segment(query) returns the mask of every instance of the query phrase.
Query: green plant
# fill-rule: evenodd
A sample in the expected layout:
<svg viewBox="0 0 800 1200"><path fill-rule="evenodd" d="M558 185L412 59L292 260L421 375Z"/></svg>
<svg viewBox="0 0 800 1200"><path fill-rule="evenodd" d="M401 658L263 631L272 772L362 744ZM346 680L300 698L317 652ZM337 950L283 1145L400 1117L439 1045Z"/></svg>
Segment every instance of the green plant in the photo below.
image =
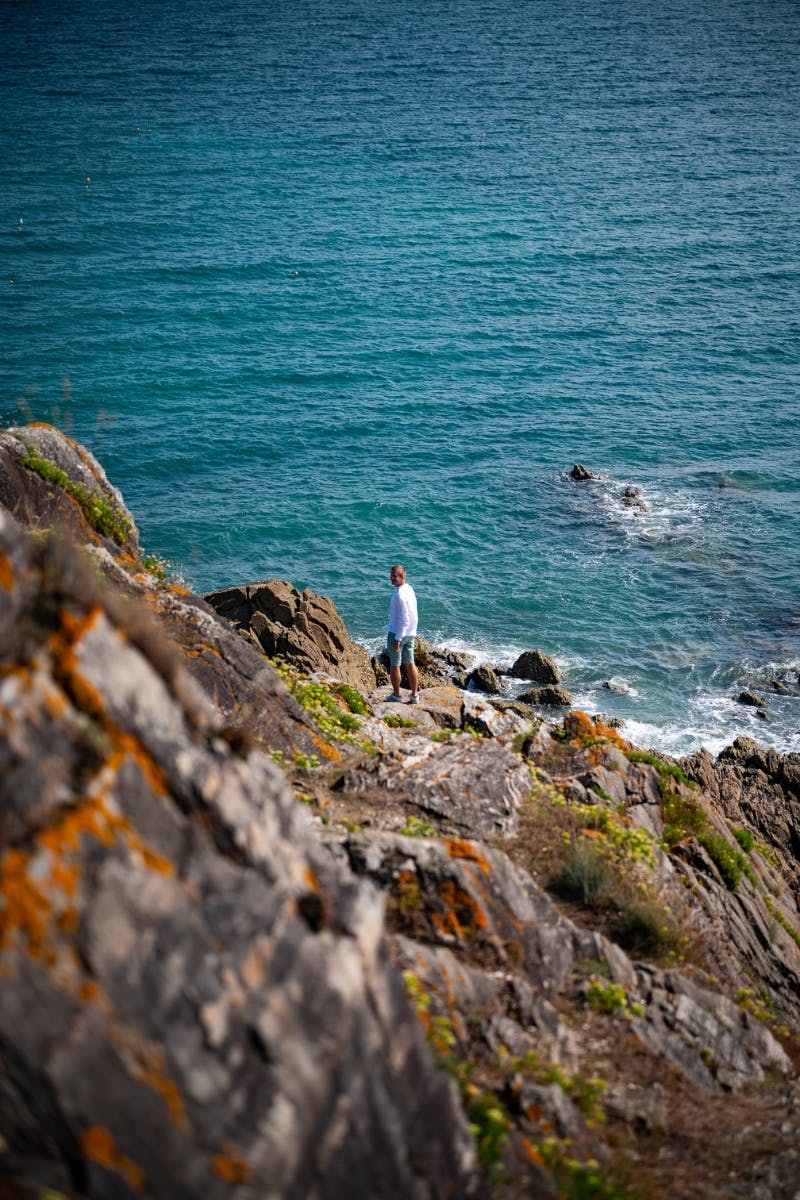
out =
<svg viewBox="0 0 800 1200"><path fill-rule="evenodd" d="M451 1023L447 1017L431 1017L430 1000L414 973L408 970L403 973L407 996L423 1026L430 1046L438 1065L449 1073L458 1087L467 1115L479 1162L491 1182L500 1182L503 1149L509 1133L514 1126L502 1101L490 1090L483 1090L471 1081L476 1064L457 1058L452 1052L457 1042Z"/></svg>
<svg viewBox="0 0 800 1200"><path fill-rule="evenodd" d="M706 833L700 836L698 840L715 863L729 890L733 891L737 889L742 873L746 874L750 881L755 885L757 881L754 873L741 851L735 848L722 835Z"/></svg>
<svg viewBox="0 0 800 1200"><path fill-rule="evenodd" d="M312 679L278 656L268 660L294 696L305 710L311 716L322 733L331 738L349 742L355 741L352 734L360 728L361 722L357 716L344 710L329 686L317 680Z"/></svg>
<svg viewBox="0 0 800 1200"><path fill-rule="evenodd" d="M73 481L67 473L49 460L41 457L27 447L28 453L22 458L22 465L35 473L45 481L60 487L77 502L90 526L103 536L111 538L119 544L126 542L133 532L133 525L120 509L101 493Z"/></svg>
<svg viewBox="0 0 800 1200"><path fill-rule="evenodd" d="M782 912L776 906L771 896L766 895L764 899L765 904L773 917L784 930L800 948L800 934L788 921Z"/></svg>
<svg viewBox="0 0 800 1200"><path fill-rule="evenodd" d="M391 728L416 728L417 726L415 721L411 719L403 717L397 714L389 713L383 719L385 724Z"/></svg>
<svg viewBox="0 0 800 1200"><path fill-rule="evenodd" d="M586 837L582 837L569 843L562 869L552 883L552 889L565 898L576 900L589 907L596 907L608 902L613 889L615 874L612 864L602 848Z"/></svg>
<svg viewBox="0 0 800 1200"><path fill-rule="evenodd" d="M701 835L706 831L708 822L705 812L693 798L683 796L678 793L670 792L662 796L662 817L664 828L664 841L669 850L688 837Z"/></svg>
<svg viewBox="0 0 800 1200"><path fill-rule="evenodd" d="M744 828L738 828L733 831L733 835L744 852L748 854L752 852L755 844L753 836L751 832Z"/></svg>
<svg viewBox="0 0 800 1200"><path fill-rule="evenodd" d="M149 553L141 554L141 561L145 571L154 576L162 582L166 582L168 578L171 564L161 557L155 554Z"/></svg>
<svg viewBox="0 0 800 1200"><path fill-rule="evenodd" d="M360 715L367 715L369 712L369 708L365 699L356 689L345 683L340 683L335 686L335 692L346 704L352 713Z"/></svg>
<svg viewBox="0 0 800 1200"><path fill-rule="evenodd" d="M295 767L302 769L315 769L319 767L320 763L316 755L307 755L299 751L294 755L293 762Z"/></svg>
<svg viewBox="0 0 800 1200"><path fill-rule="evenodd" d="M550 1169L557 1182L559 1200L624 1200L623 1194L616 1185L605 1179L599 1163L593 1159L582 1162L570 1156L571 1143L551 1136L540 1143L536 1148L546 1166Z"/></svg>
<svg viewBox="0 0 800 1200"><path fill-rule="evenodd" d="M629 901L622 900L619 911L610 922L610 932L615 941L631 955L664 958L674 961L683 958L688 940L677 932L672 916L655 896L644 890Z"/></svg>
<svg viewBox="0 0 800 1200"><path fill-rule="evenodd" d="M404 836L425 838L436 837L437 833L436 829L426 822L413 816L408 816L400 832Z"/></svg>
<svg viewBox="0 0 800 1200"><path fill-rule="evenodd" d="M640 763L653 766L663 779L672 779L690 788L697 788L697 784L688 778L679 766L674 763L667 762L653 753L637 750L629 750L625 755L631 763Z"/></svg>
<svg viewBox="0 0 800 1200"><path fill-rule="evenodd" d="M640 1015L644 1010L642 1005L629 1000L628 993L623 985L615 982L593 978L587 981L584 992L584 996L589 1006L593 1011L606 1014L620 1012L626 1016L633 1016Z"/></svg>
<svg viewBox="0 0 800 1200"><path fill-rule="evenodd" d="M435 729L430 734L430 740L437 742L443 742L447 741L457 733L458 731L448 728Z"/></svg>

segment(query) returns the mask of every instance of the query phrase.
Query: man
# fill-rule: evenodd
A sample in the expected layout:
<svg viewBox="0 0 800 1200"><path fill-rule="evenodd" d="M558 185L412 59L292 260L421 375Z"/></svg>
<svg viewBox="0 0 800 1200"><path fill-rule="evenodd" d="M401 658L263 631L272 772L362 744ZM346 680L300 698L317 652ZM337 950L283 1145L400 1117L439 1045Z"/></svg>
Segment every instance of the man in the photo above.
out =
<svg viewBox="0 0 800 1200"><path fill-rule="evenodd" d="M400 692L402 664L406 666L408 680L412 694L409 703L416 706L419 702L419 676L414 660L414 640L416 635L418 619L416 595L411 585L407 583L405 567L398 564L391 568L390 577L394 590L389 609L387 648L390 659L390 675L393 691L388 700L392 702L403 702Z"/></svg>

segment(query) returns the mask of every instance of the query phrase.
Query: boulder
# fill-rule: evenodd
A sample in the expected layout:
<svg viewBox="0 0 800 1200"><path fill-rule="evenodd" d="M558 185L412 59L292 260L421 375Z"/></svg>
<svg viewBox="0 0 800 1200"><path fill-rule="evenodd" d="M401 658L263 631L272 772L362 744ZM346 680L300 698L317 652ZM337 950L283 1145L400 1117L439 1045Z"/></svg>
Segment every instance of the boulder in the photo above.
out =
<svg viewBox="0 0 800 1200"><path fill-rule="evenodd" d="M275 579L233 587L208 594L205 599L215 611L232 622L236 628L250 636L268 657L282 657L306 674L319 672L335 678L366 694L375 688L376 680L366 649L351 639L332 600L306 589L302 593L289 582Z"/></svg>
<svg viewBox="0 0 800 1200"><path fill-rule="evenodd" d="M583 482L600 479L602 477L587 469L582 463L576 463L569 473L569 477L576 482Z"/></svg>
<svg viewBox="0 0 800 1200"><path fill-rule="evenodd" d="M467 685L470 689L490 695L499 695L502 689L500 682L494 670L488 664L482 664L470 672L467 677Z"/></svg>
<svg viewBox="0 0 800 1200"><path fill-rule="evenodd" d="M561 680L561 674L554 659L539 649L530 649L522 653L516 660L509 671L509 676L530 681L540 685L558 684Z"/></svg>
<svg viewBox="0 0 800 1200"><path fill-rule="evenodd" d="M559 707L571 707L573 700L571 693L562 686L548 685L525 691L517 698L524 703L536 706Z"/></svg>
<svg viewBox="0 0 800 1200"><path fill-rule="evenodd" d="M419 674L420 688L434 688L440 685L466 686L466 672L472 657L464 653L435 646L420 635L415 640L415 661ZM371 661L378 685L388 682L389 660L388 653L385 648Z"/></svg>
<svg viewBox="0 0 800 1200"><path fill-rule="evenodd" d="M737 697L738 703L747 706L762 708L766 707L766 696L745 688Z"/></svg>
<svg viewBox="0 0 800 1200"><path fill-rule="evenodd" d="M624 488L621 499L623 506L640 512L644 512L648 511L649 507L643 497L643 489L637 485L628 485Z"/></svg>

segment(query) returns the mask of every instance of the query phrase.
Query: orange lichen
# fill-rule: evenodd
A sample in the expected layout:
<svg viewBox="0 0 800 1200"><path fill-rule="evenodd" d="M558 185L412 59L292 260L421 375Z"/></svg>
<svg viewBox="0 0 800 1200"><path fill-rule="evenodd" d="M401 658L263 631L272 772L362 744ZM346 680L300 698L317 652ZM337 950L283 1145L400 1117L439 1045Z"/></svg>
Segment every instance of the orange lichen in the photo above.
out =
<svg viewBox="0 0 800 1200"><path fill-rule="evenodd" d="M204 654L210 654L218 658L222 657L220 650L217 648L204 642L201 642L192 647L189 651L190 658L197 658Z"/></svg>
<svg viewBox="0 0 800 1200"><path fill-rule="evenodd" d="M432 919L436 927L441 933L462 938L477 929L485 929L488 925L488 919L474 898L454 881L449 880L440 884L438 890L440 896L447 906L444 913L433 914Z"/></svg>
<svg viewBox="0 0 800 1200"><path fill-rule="evenodd" d="M461 839L445 839L445 844L449 857L463 859L476 863L484 874L490 874L490 866L485 856L481 854L471 842Z"/></svg>
<svg viewBox="0 0 800 1200"><path fill-rule="evenodd" d="M318 877L311 867L306 866L303 873L306 884L310 890L316 893L320 893L320 887Z"/></svg>
<svg viewBox="0 0 800 1200"><path fill-rule="evenodd" d="M104 994L100 985L93 980L86 980L81 983L78 994L80 999L83 1003L95 1003L99 1002L104 998Z"/></svg>
<svg viewBox="0 0 800 1200"><path fill-rule="evenodd" d="M12 849L6 853L0 869L0 898L2 902L0 909L0 947L6 947L15 933L19 932L24 939L29 953L32 957L52 963L55 956L50 945L49 928L53 907L51 902L30 878L28 872L30 856L22 850Z"/></svg>
<svg viewBox="0 0 800 1200"><path fill-rule="evenodd" d="M342 757L342 753L336 748L327 743L323 738L316 734L312 734L312 738L316 746L325 757L333 761L341 761Z"/></svg>
<svg viewBox="0 0 800 1200"><path fill-rule="evenodd" d="M113 1135L107 1129L97 1126L92 1126L83 1131L81 1138L81 1149L86 1156L100 1165L109 1169L114 1169L118 1153Z"/></svg>
<svg viewBox="0 0 800 1200"><path fill-rule="evenodd" d="M61 628L51 635L49 644L58 671L65 681L79 706L85 711L97 716L102 715L105 707L103 697L97 688L81 674L78 665L76 647L86 633L90 631L102 615L102 610L95 605L84 617L76 617L65 609L61 614Z"/></svg>
<svg viewBox="0 0 800 1200"><path fill-rule="evenodd" d="M14 575L12 565L7 555L0 549L0 586L7 592L11 593L14 583Z"/></svg>
<svg viewBox="0 0 800 1200"><path fill-rule="evenodd" d="M570 744L577 748L592 748L592 743L600 742L615 746L624 751L630 750L630 743L620 736L616 730L600 722L593 721L588 715L580 710L573 710L564 718L564 729L570 739Z"/></svg>
<svg viewBox="0 0 800 1200"><path fill-rule="evenodd" d="M81 1136L81 1147L85 1156L104 1168L122 1175L133 1191L140 1192L145 1189L146 1175L138 1165L118 1150L114 1137L107 1129L99 1126L93 1126L86 1129Z"/></svg>
<svg viewBox="0 0 800 1200"><path fill-rule="evenodd" d="M248 1182L252 1174L250 1166L236 1146L231 1143L222 1142L220 1152L212 1157L212 1169L218 1177L233 1185L240 1185Z"/></svg>
<svg viewBox="0 0 800 1200"><path fill-rule="evenodd" d="M50 886L58 888L68 896L73 897L77 894L78 880L78 869L75 865L68 867L58 862L54 862L47 881Z"/></svg>
<svg viewBox="0 0 800 1200"><path fill-rule="evenodd" d="M540 1153L529 1139L523 1136L521 1139L521 1143L529 1159L538 1166L548 1171L548 1169Z"/></svg>
<svg viewBox="0 0 800 1200"><path fill-rule="evenodd" d="M158 1047L151 1047L145 1052L140 1052L138 1066L134 1073L134 1079L155 1091L164 1100L173 1123L179 1126L184 1125L186 1121L185 1108L178 1087L166 1074L166 1062L164 1054Z"/></svg>
<svg viewBox="0 0 800 1200"><path fill-rule="evenodd" d="M134 761L155 793L163 796L168 792L166 773L153 759L138 738L115 727L106 722L106 730L115 749L108 761L108 766L117 771L125 759L129 758Z"/></svg>

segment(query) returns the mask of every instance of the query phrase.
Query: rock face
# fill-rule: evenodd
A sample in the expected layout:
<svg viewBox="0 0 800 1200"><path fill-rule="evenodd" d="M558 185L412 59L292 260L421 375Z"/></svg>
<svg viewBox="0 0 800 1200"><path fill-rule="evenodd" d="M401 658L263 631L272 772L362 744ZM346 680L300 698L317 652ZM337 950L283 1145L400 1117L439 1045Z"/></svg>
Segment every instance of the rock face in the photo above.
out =
<svg viewBox="0 0 800 1200"><path fill-rule="evenodd" d="M331 599L313 594L308 588L302 593L289 583L279 579L234 587L209 594L204 598L218 613L232 622L240 631L246 631L267 656L285 657L309 674L320 672L334 677L365 693L374 689L376 681L366 650L351 639Z"/></svg>
<svg viewBox="0 0 800 1200"><path fill-rule="evenodd" d="M8 478L0 485L36 538L0 506L0 1193L22 1198L229 1197L306 1200L591 1195L624 1196L634 1163L636 1193L651 1199L796 1200L800 1136L800 1086L793 1060L800 1037L800 869L800 761L741 738L715 760L702 751L680 762L635 750L615 729L574 710L552 725L524 704L454 687L449 663L415 708L385 703L387 689L367 684L368 704L341 726L303 709L252 643L254 610L235 628L202 599L148 572L129 525L99 534L77 480L126 511L74 445L50 430L35 454L0 434ZM305 613L293 657L315 643L332 674L342 635L319 647L311 600L283 584L286 605ZM63 509L81 548L41 531Z"/></svg>
<svg viewBox="0 0 800 1200"><path fill-rule="evenodd" d="M473 1195L478 1186L473 1145L451 1079L436 1070L383 936L380 898L322 851L281 773L261 752L235 753L190 685L181 663L131 632L64 542L37 544L0 509L0 683L2 854L0 861L0 1022L2 1177L20 1183L37 1176L68 1196L228 1197L236 1186L242 1195L294 1197Z"/></svg>

